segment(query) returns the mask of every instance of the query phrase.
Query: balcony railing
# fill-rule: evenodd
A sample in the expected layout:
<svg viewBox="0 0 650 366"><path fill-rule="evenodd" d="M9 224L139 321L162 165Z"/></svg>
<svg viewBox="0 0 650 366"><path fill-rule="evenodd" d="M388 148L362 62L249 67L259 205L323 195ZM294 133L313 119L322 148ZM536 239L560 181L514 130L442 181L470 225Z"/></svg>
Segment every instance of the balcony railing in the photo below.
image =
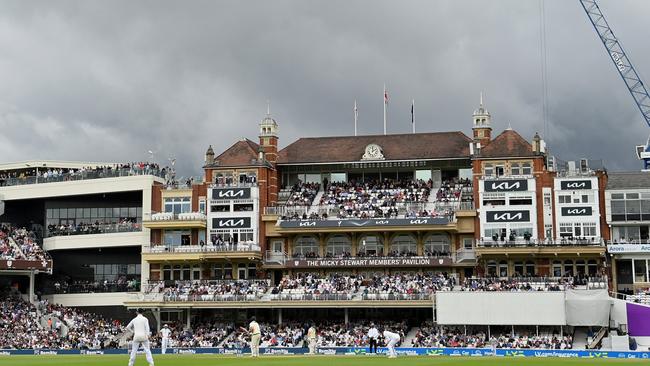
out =
<svg viewBox="0 0 650 366"><path fill-rule="evenodd" d="M54 176L49 176L45 177L41 175L37 176L0 178L0 186L11 186L48 183L87 180L130 176L151 175L164 178L168 170L153 168L145 169L133 168L128 169L102 169L79 172L68 172ZM46 172L47 168L43 168L42 173Z"/></svg>
<svg viewBox="0 0 650 366"><path fill-rule="evenodd" d="M414 301L433 300L434 294L421 293L409 294L382 293L381 293L374 293L362 294L361 297L362 300L373 301Z"/></svg>
<svg viewBox="0 0 650 366"><path fill-rule="evenodd" d="M152 212L154 213L144 215L144 219L147 221L206 221L207 217L204 213L198 212L179 213L163 212Z"/></svg>
<svg viewBox="0 0 650 366"><path fill-rule="evenodd" d="M288 255L284 252L273 251L267 250L265 254L265 259L264 259L266 264L278 264L283 265L288 259Z"/></svg>
<svg viewBox="0 0 650 366"><path fill-rule="evenodd" d="M451 203L445 202L428 202L406 203L399 203L395 206L389 207L380 207L376 210L358 210L354 209L352 213L345 209L341 209L336 205L315 205L279 206L265 207L264 214L281 216L285 220L354 220L377 219L406 219L429 218L446 218L453 222L454 218L454 212L458 210L473 210L474 206L473 202L469 201Z"/></svg>
<svg viewBox="0 0 650 366"><path fill-rule="evenodd" d="M254 294L245 295L219 294L173 294L163 294L163 301L168 302L177 302L200 301L230 302L259 301L260 297Z"/></svg>
<svg viewBox="0 0 650 366"><path fill-rule="evenodd" d="M245 301L259 301L265 293L270 285L270 280L201 280L199 281L151 281L142 285L143 295L140 300L147 301L182 302L195 301L226 301L230 302ZM241 292L253 292L244 294L218 293L219 286L223 285L236 286L242 284L246 284L248 289Z"/></svg>
<svg viewBox="0 0 650 366"><path fill-rule="evenodd" d="M650 239L632 239L628 240L624 239L616 239L612 240L608 240L607 243L609 245L631 244L635 244L644 245L650 244Z"/></svg>
<svg viewBox="0 0 650 366"><path fill-rule="evenodd" d="M45 287L43 287L42 292L47 295L54 294L72 294L95 293L133 292L137 292L140 291L140 283L136 281L129 281L125 282L105 282L83 283L78 282L70 284L56 282Z"/></svg>
<svg viewBox="0 0 650 366"><path fill-rule="evenodd" d="M502 240L498 239L496 240L489 238L491 239L480 239L476 241L476 246L480 248L499 248L522 247L556 247L579 246L604 246L605 242L602 238L567 239L564 238L560 239L531 239L527 240L522 238L518 238L513 240Z"/></svg>
<svg viewBox="0 0 650 366"><path fill-rule="evenodd" d="M254 182L248 182L220 183L214 183L210 184L209 188L250 188L257 187L258 183L256 181Z"/></svg>
<svg viewBox="0 0 650 366"><path fill-rule="evenodd" d="M455 262L471 261L475 261L476 259L476 254L474 250L470 249L459 249L455 254Z"/></svg>
<svg viewBox="0 0 650 366"><path fill-rule="evenodd" d="M529 285L535 290L539 288L549 288L552 286L558 286L559 291L573 287L591 289L607 289L608 285L608 276L600 276L552 277L539 277L531 276L509 277L487 277L478 277L466 278L465 283L461 283L460 291L472 291L473 285L480 287L481 285L498 284L502 283L508 285Z"/></svg>
<svg viewBox="0 0 650 366"><path fill-rule="evenodd" d="M97 224L88 224L73 226L65 226L49 225L46 233L46 237L68 236L79 235L103 234L118 233L137 232L142 231L142 227L141 223L135 223L129 222L127 223Z"/></svg>
<svg viewBox="0 0 650 366"><path fill-rule="evenodd" d="M350 293L323 294L319 294L299 292L285 292L287 293L272 294L268 297L272 301L349 301L354 299L354 294Z"/></svg>
<svg viewBox="0 0 650 366"><path fill-rule="evenodd" d="M261 252L260 244L240 242L235 244L210 245L195 245L179 246L169 245L153 244L149 247L143 247L143 253L215 253L238 252Z"/></svg>

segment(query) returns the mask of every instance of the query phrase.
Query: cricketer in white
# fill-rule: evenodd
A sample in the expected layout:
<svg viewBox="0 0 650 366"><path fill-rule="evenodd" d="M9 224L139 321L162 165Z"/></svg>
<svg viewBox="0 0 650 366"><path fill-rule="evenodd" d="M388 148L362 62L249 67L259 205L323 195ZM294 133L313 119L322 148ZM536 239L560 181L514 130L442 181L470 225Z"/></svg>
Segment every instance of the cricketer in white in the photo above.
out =
<svg viewBox="0 0 650 366"><path fill-rule="evenodd" d="M133 339L129 362L128 365L133 366L135 361L138 349L142 346L149 366L154 366L154 361L151 352L149 339L150 333L149 320L142 315L143 311L142 309L137 309L137 316L127 325L126 329L131 331L133 334Z"/></svg>

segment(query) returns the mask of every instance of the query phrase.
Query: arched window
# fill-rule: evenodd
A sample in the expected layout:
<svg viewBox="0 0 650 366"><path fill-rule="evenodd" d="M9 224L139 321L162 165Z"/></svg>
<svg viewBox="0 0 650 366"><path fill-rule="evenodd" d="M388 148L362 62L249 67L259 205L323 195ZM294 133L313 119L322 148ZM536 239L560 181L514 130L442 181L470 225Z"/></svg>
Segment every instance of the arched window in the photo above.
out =
<svg viewBox="0 0 650 366"><path fill-rule="evenodd" d="M576 263L575 268L576 266L576 275L582 277L584 277L585 276L587 272L587 268L586 263L584 260L577 260Z"/></svg>
<svg viewBox="0 0 650 366"><path fill-rule="evenodd" d="M432 234L427 236L424 242L424 256L450 256L450 240L448 234Z"/></svg>
<svg viewBox="0 0 650 366"><path fill-rule="evenodd" d="M588 267L588 274L590 277L594 277L598 275L598 264L596 260L589 260L587 265Z"/></svg>
<svg viewBox="0 0 650 366"><path fill-rule="evenodd" d="M564 271L563 276L570 277L574 275L574 270L573 261L571 260L565 260L564 263Z"/></svg>
<svg viewBox="0 0 650 366"><path fill-rule="evenodd" d="M357 251L358 256L382 256L384 251L384 245L382 236L378 235L365 235L359 239Z"/></svg>
<svg viewBox="0 0 650 366"><path fill-rule="evenodd" d="M552 272L554 277L562 277L562 262L558 260L554 260L552 263Z"/></svg>
<svg viewBox="0 0 650 366"><path fill-rule="evenodd" d="M351 252L351 242L350 238L346 235L341 234L337 234L329 237L326 244L326 257L337 257L350 256Z"/></svg>
<svg viewBox="0 0 650 366"><path fill-rule="evenodd" d="M499 262L498 269L499 277L508 277L508 262L503 260Z"/></svg>
<svg viewBox="0 0 650 366"><path fill-rule="evenodd" d="M526 261L524 275L528 277L533 277L536 275L536 271L535 264L533 261Z"/></svg>
<svg viewBox="0 0 650 366"><path fill-rule="evenodd" d="M514 273L513 275L514 277L525 276L525 269L524 262L522 261L517 261L515 262L514 263Z"/></svg>
<svg viewBox="0 0 650 366"><path fill-rule="evenodd" d="M492 260L487 262L487 276L490 277L497 277L497 262Z"/></svg>
<svg viewBox="0 0 650 366"><path fill-rule="evenodd" d="M390 246L390 256L417 256L417 243L415 239L412 235L406 234L399 234L394 237L391 241Z"/></svg>
<svg viewBox="0 0 650 366"><path fill-rule="evenodd" d="M299 236L294 240L292 255L298 258L315 258L319 256L319 244L318 239L314 236Z"/></svg>

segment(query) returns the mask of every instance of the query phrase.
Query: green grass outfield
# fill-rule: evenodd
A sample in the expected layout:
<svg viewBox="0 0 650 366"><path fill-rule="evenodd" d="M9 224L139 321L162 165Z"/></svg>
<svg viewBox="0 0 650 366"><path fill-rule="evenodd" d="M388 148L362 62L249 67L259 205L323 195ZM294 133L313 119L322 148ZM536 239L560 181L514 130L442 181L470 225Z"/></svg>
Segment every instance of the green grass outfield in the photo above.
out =
<svg viewBox="0 0 650 366"><path fill-rule="evenodd" d="M262 356L257 359L252 359L248 356L239 357L233 356L201 355L154 355L155 366L249 366L254 365L289 366L402 366L461 365L465 366L478 365L482 366L497 365L559 365L648 365L650 361L641 359L613 359L547 358L466 357L432 356L403 356L396 359L388 359L382 356ZM0 356L0 366L73 366L77 365L110 366L126 366L128 362L128 355L85 355L23 356L14 355L10 356ZM138 355L135 366L147 366L143 355Z"/></svg>

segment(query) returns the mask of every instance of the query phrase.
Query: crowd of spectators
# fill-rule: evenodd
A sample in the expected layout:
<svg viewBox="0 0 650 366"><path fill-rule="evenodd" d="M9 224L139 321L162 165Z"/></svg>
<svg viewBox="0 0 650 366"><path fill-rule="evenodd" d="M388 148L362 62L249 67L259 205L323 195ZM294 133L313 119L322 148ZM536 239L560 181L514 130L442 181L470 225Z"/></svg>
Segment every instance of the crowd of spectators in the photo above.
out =
<svg viewBox="0 0 650 366"><path fill-rule="evenodd" d="M466 278L461 284L460 291L507 291L514 292L537 291L562 291L566 289L575 288L575 283L572 277L558 279L542 278L536 280L532 279L518 278L507 279L493 278Z"/></svg>
<svg viewBox="0 0 650 366"><path fill-rule="evenodd" d="M469 179L457 179L447 180L443 181L440 187L436 193L436 202L457 202L463 200L463 193L467 193L467 199L469 200L473 199L472 194L472 181Z"/></svg>
<svg viewBox="0 0 650 366"><path fill-rule="evenodd" d="M287 323L288 324L276 325L267 324L261 328L262 333L261 342L262 347L303 347L303 340L306 335L302 324L297 322Z"/></svg>
<svg viewBox="0 0 650 366"><path fill-rule="evenodd" d="M468 331L460 328L434 326L431 322L425 322L417 331L411 342L411 347L431 347L438 348L442 347L483 348L504 348L527 349L531 348L540 349L571 349L573 344L573 338L569 335L561 335L557 333L545 333L538 335L531 335L530 332L523 332L517 335L509 334L492 335L488 336L483 330Z"/></svg>
<svg viewBox="0 0 650 366"><path fill-rule="evenodd" d="M317 330L317 345L320 347L367 347L369 344L368 331L371 326L371 322L366 321L364 322L357 322L345 324L343 323L329 322L321 323L316 326ZM408 328L405 322L385 321L373 323L377 329L388 329L401 335L402 342L408 333ZM381 331L378 340L378 346L382 347L386 345L384 341Z"/></svg>
<svg viewBox="0 0 650 366"><path fill-rule="evenodd" d="M371 299L399 298L403 296L410 297L425 296L429 296L438 291L451 291L456 284L456 279L444 273L436 274L398 274L386 276L375 276L363 282L363 297Z"/></svg>
<svg viewBox="0 0 650 366"><path fill-rule="evenodd" d="M454 210L451 206L463 200L472 200L471 194L462 194L467 192L471 193L471 181L466 179L457 179L444 182L437 192L433 207L425 208L432 190L433 180L397 180L385 179L381 181L377 180L341 182L333 182L326 186L318 204L318 209L311 212L306 208L312 204L319 188L319 184L306 184L298 183L292 188L282 220L326 220L330 218L342 219L355 218L363 219L378 218L388 219L401 217L406 218L444 218L453 219Z"/></svg>
<svg viewBox="0 0 650 366"><path fill-rule="evenodd" d="M9 233L5 226L0 226L0 260L13 260L18 259L23 257L19 250L17 246L12 245L9 239Z"/></svg>
<svg viewBox="0 0 650 366"><path fill-rule="evenodd" d="M51 224L47 226L49 237L58 236L79 235L109 233L141 231L141 224L138 223L136 218L122 218L117 222L113 223L109 222L103 222L95 221L95 223L85 223L81 222L76 224L61 224L57 225Z"/></svg>
<svg viewBox="0 0 650 366"><path fill-rule="evenodd" d="M44 262L49 260L49 255L38 245L36 234L32 231L25 228L18 228L8 224L2 224L0 227L0 258L6 260L18 260L39 261Z"/></svg>
<svg viewBox="0 0 650 366"><path fill-rule="evenodd" d="M168 347L173 348L195 348L218 347L228 335L234 331L234 326L228 323L204 321L192 324L191 329L184 329L180 322L167 324L171 332L169 338L169 342ZM152 347L156 348L161 347L162 344L160 331L152 337Z"/></svg>
<svg viewBox="0 0 650 366"><path fill-rule="evenodd" d="M398 216L400 207L408 203L427 203L433 181L411 180L395 180L385 179L380 181L375 180L363 182L352 181L348 182L332 182L326 189L320 201L320 206L327 206L329 213L335 213L336 218L389 218Z"/></svg>
<svg viewBox="0 0 650 366"><path fill-rule="evenodd" d="M158 176L165 177L170 168L161 168L157 163L143 162L128 163L108 165L93 167L83 167L78 169L37 167L10 172L0 172L0 186L25 184L30 183L43 183L76 180L123 176L152 174Z"/></svg>
<svg viewBox="0 0 650 366"><path fill-rule="evenodd" d="M221 281L176 281L174 285L166 287L164 282L158 283L150 288L151 292L162 293L165 301L207 301L230 300L255 300L268 291L269 285L268 281L227 280Z"/></svg>
<svg viewBox="0 0 650 366"><path fill-rule="evenodd" d="M1 311L0 316L0 349L95 349L114 348L118 347L115 337L123 331L120 322L111 322L97 315L74 309L50 304L43 300L35 305L18 298L4 297L0 302Z"/></svg>
<svg viewBox="0 0 650 366"><path fill-rule="evenodd" d="M119 292L131 292L140 290L140 283L137 277L120 275L116 280L110 280L106 279L102 280L73 280L59 279L49 282L46 291L57 294L78 293L96 293Z"/></svg>
<svg viewBox="0 0 650 366"><path fill-rule="evenodd" d="M361 286L363 278L362 276L351 276L336 274L332 274L325 276L309 273L301 273L294 276L285 276L278 285L271 289L271 297L285 298L293 296L314 295L323 297L329 295L341 295L349 299L353 294L358 292Z"/></svg>
<svg viewBox="0 0 650 366"><path fill-rule="evenodd" d="M38 319L36 307L30 303L17 299L4 298L0 303L1 308L0 317L0 349L17 349L40 348L48 348L52 346L59 346L60 342L54 333L41 329L38 323Z"/></svg>
<svg viewBox="0 0 650 366"><path fill-rule="evenodd" d="M320 184L316 183L304 183L300 181L292 186L289 196L286 202L286 206L311 206L320 188Z"/></svg>
<svg viewBox="0 0 650 366"><path fill-rule="evenodd" d="M430 322L425 322L418 330L411 342L411 347L436 347L434 348L451 347L482 348L487 346L485 333L477 332L471 334L467 334L462 330L451 328L443 328L441 332L441 327L435 326Z"/></svg>
<svg viewBox="0 0 650 366"><path fill-rule="evenodd" d="M285 299L322 299L333 298L349 300L360 294L363 299L397 299L420 298L429 296L437 291L451 291L456 283L456 279L444 273L434 274L407 274L379 275L368 277L361 275L353 275L331 274L324 276L311 273L301 273L293 276L285 276L278 285L272 288L270 294L272 299L276 298Z"/></svg>
<svg viewBox="0 0 650 366"><path fill-rule="evenodd" d="M117 343L115 337L122 333L124 329L123 325L118 321L111 321L99 315L81 310L48 303L47 301L41 301L41 305L45 308L45 314L54 319L57 319L52 322L48 320L48 326L58 333L62 340L66 348L87 349L117 348ZM67 332L63 332L63 327L56 328L57 321L61 321L66 328L67 326Z"/></svg>

